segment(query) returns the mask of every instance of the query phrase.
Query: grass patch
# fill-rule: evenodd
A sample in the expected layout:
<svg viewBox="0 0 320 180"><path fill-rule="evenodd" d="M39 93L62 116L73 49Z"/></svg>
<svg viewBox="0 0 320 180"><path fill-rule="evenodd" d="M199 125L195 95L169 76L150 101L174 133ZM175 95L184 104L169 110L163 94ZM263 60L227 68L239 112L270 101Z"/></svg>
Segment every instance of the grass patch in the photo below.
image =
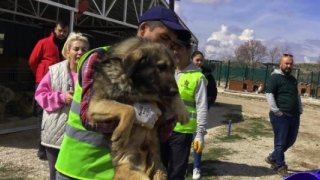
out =
<svg viewBox="0 0 320 180"><path fill-rule="evenodd" d="M204 153L203 152L202 159L203 160L211 160L226 159L228 155L230 155L234 153L236 153L236 152L229 149L217 147L213 147L208 150L208 152Z"/></svg>
<svg viewBox="0 0 320 180"><path fill-rule="evenodd" d="M272 137L273 134L272 129L269 123L264 118L260 117L246 117L244 122L241 123L234 126L234 130L230 133L234 135L237 134L239 134L245 137L250 137L256 139L257 139L260 137Z"/></svg>
<svg viewBox="0 0 320 180"><path fill-rule="evenodd" d="M232 134L229 136L225 135L227 136L218 137L216 138L220 141L225 142L235 142L235 141L244 139L246 138L242 137L238 134Z"/></svg>

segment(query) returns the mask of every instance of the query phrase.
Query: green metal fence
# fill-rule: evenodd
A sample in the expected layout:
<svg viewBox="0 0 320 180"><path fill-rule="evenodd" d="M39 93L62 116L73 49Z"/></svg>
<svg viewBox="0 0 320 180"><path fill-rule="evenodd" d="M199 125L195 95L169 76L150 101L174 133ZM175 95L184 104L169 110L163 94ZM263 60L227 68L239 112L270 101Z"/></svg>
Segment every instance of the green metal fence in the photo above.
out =
<svg viewBox="0 0 320 180"><path fill-rule="evenodd" d="M247 65L241 65L227 61L209 60L204 61L204 65L209 67L213 70L213 74L217 82L217 86L221 86L223 82L223 84L225 89L227 89L229 81L232 80L244 81L245 80L260 81L264 83L264 86L270 76L273 70L278 67L278 65L272 64L262 64L257 67L251 67ZM320 93L318 95L318 88L320 92L320 73L320 72L303 72L299 69L293 69L292 75L296 77L299 83L304 83L313 87L310 94L311 97L316 97L320 96Z"/></svg>

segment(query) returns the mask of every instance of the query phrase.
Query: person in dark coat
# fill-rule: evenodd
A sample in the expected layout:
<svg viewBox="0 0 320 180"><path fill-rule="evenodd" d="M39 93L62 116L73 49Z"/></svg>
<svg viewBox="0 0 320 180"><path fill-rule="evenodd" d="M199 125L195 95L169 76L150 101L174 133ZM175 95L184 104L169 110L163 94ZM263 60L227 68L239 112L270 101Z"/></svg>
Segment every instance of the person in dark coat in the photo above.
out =
<svg viewBox="0 0 320 180"><path fill-rule="evenodd" d="M191 57L192 61L194 64L202 69L202 72L205 76L208 82L207 89L208 104L208 108L215 103L217 96L217 88L215 79L213 75L212 74L212 70L208 67L206 67L203 65L204 57L203 53L199 51L194 51Z"/></svg>

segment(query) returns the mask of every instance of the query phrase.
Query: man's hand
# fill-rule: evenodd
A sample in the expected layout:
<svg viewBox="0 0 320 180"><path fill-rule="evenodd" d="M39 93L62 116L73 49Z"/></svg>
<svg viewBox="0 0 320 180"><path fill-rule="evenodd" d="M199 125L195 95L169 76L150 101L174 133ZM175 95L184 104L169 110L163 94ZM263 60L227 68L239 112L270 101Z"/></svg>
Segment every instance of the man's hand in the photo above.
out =
<svg viewBox="0 0 320 180"><path fill-rule="evenodd" d="M68 105L70 105L73 99L73 92L68 92L68 90L65 94L65 103Z"/></svg>
<svg viewBox="0 0 320 180"><path fill-rule="evenodd" d="M283 114L283 112L279 111L274 113L277 117L281 117Z"/></svg>
<svg viewBox="0 0 320 180"><path fill-rule="evenodd" d="M204 135L201 133L197 133L192 143L192 146L195 152L196 151L197 153L201 153L204 147Z"/></svg>
<svg viewBox="0 0 320 180"><path fill-rule="evenodd" d="M155 123L158 119L161 114L161 112L157 105L152 103L134 103L134 105L133 105L136 115L137 120L136 122L142 126L152 129Z"/></svg>

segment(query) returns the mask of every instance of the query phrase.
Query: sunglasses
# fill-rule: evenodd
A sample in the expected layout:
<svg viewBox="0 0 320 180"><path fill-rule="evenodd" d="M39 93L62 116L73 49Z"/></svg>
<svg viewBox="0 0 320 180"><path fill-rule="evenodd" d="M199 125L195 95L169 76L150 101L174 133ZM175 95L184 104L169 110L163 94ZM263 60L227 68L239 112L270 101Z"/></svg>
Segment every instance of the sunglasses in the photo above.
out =
<svg viewBox="0 0 320 180"><path fill-rule="evenodd" d="M293 55L291 54L286 53L281 56L288 57L293 57Z"/></svg>

